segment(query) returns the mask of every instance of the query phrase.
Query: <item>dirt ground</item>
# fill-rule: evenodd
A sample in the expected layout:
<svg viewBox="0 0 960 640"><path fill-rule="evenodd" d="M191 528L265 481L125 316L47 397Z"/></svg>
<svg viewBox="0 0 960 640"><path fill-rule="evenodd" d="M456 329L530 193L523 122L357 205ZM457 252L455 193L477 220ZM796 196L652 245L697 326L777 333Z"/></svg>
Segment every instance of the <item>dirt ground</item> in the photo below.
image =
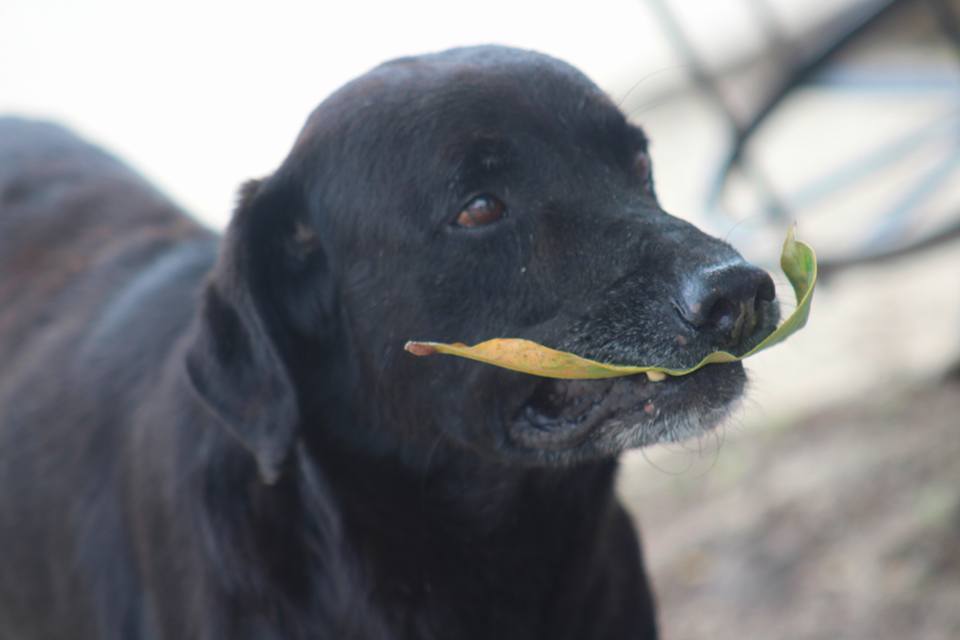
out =
<svg viewBox="0 0 960 640"><path fill-rule="evenodd" d="M960 375L907 387L878 389L868 397L822 410L802 419L727 427L725 431L697 442L629 456L621 475L621 493L641 525L650 569L658 596L662 630L666 640L743 638L767 640L960 640Z"/></svg>

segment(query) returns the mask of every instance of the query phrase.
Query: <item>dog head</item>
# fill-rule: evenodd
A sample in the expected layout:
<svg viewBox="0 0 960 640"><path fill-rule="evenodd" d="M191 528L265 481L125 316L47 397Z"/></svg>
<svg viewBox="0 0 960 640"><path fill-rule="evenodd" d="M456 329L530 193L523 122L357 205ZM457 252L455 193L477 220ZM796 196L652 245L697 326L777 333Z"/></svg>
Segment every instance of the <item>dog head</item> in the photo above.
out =
<svg viewBox="0 0 960 640"><path fill-rule="evenodd" d="M406 339L473 342L495 337L525 338L591 358L623 364L690 366L714 349L746 350L774 327L778 317L772 281L725 244L661 210L655 195L646 138L595 85L571 66L541 54L497 47L476 47L388 62L342 88L316 108L283 165L268 179L248 186L227 235L220 264L209 286L201 325L187 362L196 389L259 458L262 469L275 468L295 437L317 429L340 431L345 438L414 456L440 441L491 458L525 464L565 464L615 455L624 449L697 434L718 424L742 392L746 376L740 363L709 366L691 375L653 383L643 375L603 381L551 381L454 358L413 358L402 351Z"/></svg>

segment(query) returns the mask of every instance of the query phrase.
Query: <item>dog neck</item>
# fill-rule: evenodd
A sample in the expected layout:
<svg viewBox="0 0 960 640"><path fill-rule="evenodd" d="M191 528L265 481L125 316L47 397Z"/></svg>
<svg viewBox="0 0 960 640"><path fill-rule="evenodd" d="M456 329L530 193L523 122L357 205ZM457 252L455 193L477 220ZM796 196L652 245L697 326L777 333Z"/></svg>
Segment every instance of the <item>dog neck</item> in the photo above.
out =
<svg viewBox="0 0 960 640"><path fill-rule="evenodd" d="M614 511L620 510L613 493L616 461L610 460L569 468L516 468L479 459L466 452L435 454L428 466L417 468L388 457L374 457L328 449L310 453L311 463L320 469L338 506L345 539L354 541L356 555L365 559L369 579L381 590L396 590L395 597L413 597L406 591L432 586L488 598L493 596L476 593L482 584L503 593L520 586L517 598L533 597L560 582L569 562L593 554Z"/></svg>
<svg viewBox="0 0 960 640"><path fill-rule="evenodd" d="M533 517L536 511L554 511L572 507L583 515L613 498L612 488L617 464L614 459L563 467L531 467L490 460L468 450L438 444L423 457L412 460L407 456L365 452L333 446L327 441L323 449L309 446L311 459L319 466L337 495L352 498L345 506L355 505L371 517L388 516L392 510L402 510L406 513L422 512L422 518L463 522L473 530L495 530L506 521Z"/></svg>

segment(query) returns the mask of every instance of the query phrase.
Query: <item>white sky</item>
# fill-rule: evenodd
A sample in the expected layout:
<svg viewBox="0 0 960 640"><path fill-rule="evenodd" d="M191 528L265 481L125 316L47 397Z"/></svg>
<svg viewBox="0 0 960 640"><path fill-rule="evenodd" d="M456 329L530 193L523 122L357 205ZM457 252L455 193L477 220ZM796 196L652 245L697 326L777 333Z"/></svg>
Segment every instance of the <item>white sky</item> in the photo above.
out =
<svg viewBox="0 0 960 640"><path fill-rule="evenodd" d="M180 201L209 221L224 222L237 185L247 178L267 173L279 163L311 108L341 84L386 59L453 46L491 41L537 49L565 57L599 81L636 68L638 76L650 67L642 60L651 47L636 38L636 23L644 20L639 3L628 0L562 3L491 0L480 3L231 2L173 1L144 4L119 0L1 0L0 5L0 111L63 120L123 156Z"/></svg>
<svg viewBox="0 0 960 640"><path fill-rule="evenodd" d="M616 93L646 77L640 91L682 79L684 74L644 0L486 0L472 3L413 0L401 2L271 2L180 0L147 3L133 0L0 0L0 112L55 119L71 126L123 157L195 214L217 225L227 219L236 187L245 179L269 173L281 160L308 113L325 96L351 78L386 59L455 46L491 42L536 49L563 58L581 68L601 86ZM675 0L676 8L706 51L737 52L757 40L745 0ZM784 15L810 2L778 0Z"/></svg>

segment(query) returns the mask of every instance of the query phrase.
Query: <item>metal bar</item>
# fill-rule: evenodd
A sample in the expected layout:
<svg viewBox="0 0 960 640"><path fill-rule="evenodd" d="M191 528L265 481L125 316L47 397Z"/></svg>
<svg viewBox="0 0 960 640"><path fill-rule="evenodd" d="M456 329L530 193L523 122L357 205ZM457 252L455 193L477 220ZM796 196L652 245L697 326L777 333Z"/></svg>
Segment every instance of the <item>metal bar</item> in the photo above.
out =
<svg viewBox="0 0 960 640"><path fill-rule="evenodd" d="M725 119L734 141L741 139L745 132L745 128L740 122L725 98L719 84L684 33L678 21L664 0L647 0L687 66L695 82L712 102ZM741 162L741 167L746 175L753 180L764 201L766 209L777 217L783 219L788 219L789 215L768 178L758 167Z"/></svg>
<svg viewBox="0 0 960 640"><path fill-rule="evenodd" d="M804 83L830 61L832 57L900 5L910 0L884 0L873 4L869 8L859 13L845 26L840 37L831 40L792 72L781 85L777 87L749 121L740 128L737 136L727 157L721 164L717 179L713 181L713 190L708 195L708 208L716 209L727 177L734 166L740 163L748 140L766 120L777 106L799 85Z"/></svg>

